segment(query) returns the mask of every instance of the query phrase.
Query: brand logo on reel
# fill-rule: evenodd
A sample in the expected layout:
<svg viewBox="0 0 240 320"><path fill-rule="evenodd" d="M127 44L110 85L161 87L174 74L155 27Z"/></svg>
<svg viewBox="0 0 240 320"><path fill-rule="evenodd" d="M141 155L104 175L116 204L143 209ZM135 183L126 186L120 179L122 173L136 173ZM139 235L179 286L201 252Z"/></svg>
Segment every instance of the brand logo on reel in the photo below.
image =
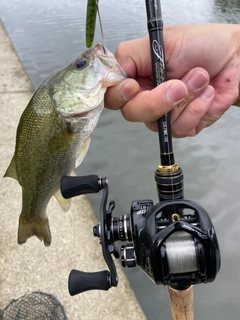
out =
<svg viewBox="0 0 240 320"><path fill-rule="evenodd" d="M208 236L203 234L197 230L192 228L189 226L185 224L184 223L184 227L189 230L193 232L201 238L204 239L208 239Z"/></svg>

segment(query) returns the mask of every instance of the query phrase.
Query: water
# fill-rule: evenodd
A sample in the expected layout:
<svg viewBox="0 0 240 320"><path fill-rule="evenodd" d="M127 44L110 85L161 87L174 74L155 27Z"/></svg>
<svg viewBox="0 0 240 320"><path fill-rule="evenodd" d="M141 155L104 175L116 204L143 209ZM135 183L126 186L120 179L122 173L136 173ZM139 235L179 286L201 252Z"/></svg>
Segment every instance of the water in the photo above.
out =
<svg viewBox="0 0 240 320"><path fill-rule="evenodd" d="M240 152L238 146L238 132L240 116L238 108L232 107L216 124L205 130L197 137L174 140L175 158L183 170L185 178L185 197L195 201L204 207L209 213L216 228L222 255L222 268L215 282L208 285L199 285L194 288L195 316L197 320L214 319L222 320L239 318L239 285L240 273L239 269L240 257L238 246L240 240L239 227L239 187L240 173L239 166ZM85 48L84 34L85 30L85 15L86 1L65 0L56 0L36 2L29 0L22 1L14 0L1 0L0 16L19 56L35 88L50 74L64 65ZM108 177L110 186L110 198L116 201L115 215L127 213L132 200L149 198L157 202L154 178L154 171L159 163L158 135L149 131L142 124L126 122L119 112L104 111L97 128L94 133L88 155L79 169L77 174L96 174ZM101 0L100 2L106 46L113 52L119 42L146 35L146 19L144 1L133 0L117 2L113 0ZM188 0L169 0L162 3L163 16L165 25L214 22L229 23L238 23L240 16L240 1ZM139 268L125 270L138 299L148 320L171 319L167 289L157 288ZM89 197L96 211L100 200L99 194ZM95 38L97 43L100 39L99 29Z"/></svg>

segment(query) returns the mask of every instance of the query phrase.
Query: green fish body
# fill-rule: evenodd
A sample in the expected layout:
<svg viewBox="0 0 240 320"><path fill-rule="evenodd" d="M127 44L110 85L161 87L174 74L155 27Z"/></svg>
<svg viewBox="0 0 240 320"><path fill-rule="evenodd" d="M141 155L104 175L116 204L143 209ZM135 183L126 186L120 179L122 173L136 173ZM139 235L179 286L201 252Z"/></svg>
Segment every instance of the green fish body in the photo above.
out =
<svg viewBox="0 0 240 320"><path fill-rule="evenodd" d="M72 174L77 166L81 163L87 152L93 130L96 126L104 104L104 94L108 86L115 85L124 79L126 75L112 54L101 46L98 45L92 49L82 53L69 65L47 79L35 93L21 116L17 130L15 152L11 162L4 176L15 178L22 187L22 210L19 218L18 243L22 244L26 242L28 238L34 235L44 242L44 246L49 246L51 242L51 235L46 210L50 198L54 195L64 210L69 210L70 202L62 197L60 191L60 180L62 176Z"/></svg>

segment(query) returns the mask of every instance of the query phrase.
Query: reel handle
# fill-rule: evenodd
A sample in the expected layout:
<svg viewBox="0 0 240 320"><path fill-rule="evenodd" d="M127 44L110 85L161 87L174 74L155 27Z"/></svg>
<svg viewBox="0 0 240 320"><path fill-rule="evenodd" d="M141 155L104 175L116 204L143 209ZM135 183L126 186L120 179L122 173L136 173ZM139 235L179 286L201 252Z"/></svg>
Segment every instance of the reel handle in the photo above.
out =
<svg viewBox="0 0 240 320"><path fill-rule="evenodd" d="M86 176L63 176L60 182L60 187L62 195L65 199L67 199L80 195L92 193L97 193L102 189L101 182L101 178L100 178L96 175L88 175Z"/></svg>
<svg viewBox="0 0 240 320"><path fill-rule="evenodd" d="M67 199L76 196L89 193L96 193L103 189L102 201L100 207L100 225L95 226L93 230L95 236L100 237L100 243L102 246L102 252L106 263L109 268L109 271L106 270L102 271L89 273L76 270L72 270L69 275L68 287L70 295L75 295L90 290L107 290L113 286L117 286L118 282L118 278L116 268L111 255L113 253L116 258L118 253L115 249L114 244L110 236L110 227L109 222L112 216L112 211L114 208L114 202L110 202L108 209L106 208L108 196L108 183L107 178L101 178L96 175L89 175L87 176L79 176L75 177L67 176L62 177L60 184L60 189L63 197Z"/></svg>
<svg viewBox="0 0 240 320"><path fill-rule="evenodd" d="M84 272L73 269L69 274L68 287L70 295L73 296L80 293L91 290L103 290L107 291L111 286L111 281L110 272L106 270L97 272Z"/></svg>

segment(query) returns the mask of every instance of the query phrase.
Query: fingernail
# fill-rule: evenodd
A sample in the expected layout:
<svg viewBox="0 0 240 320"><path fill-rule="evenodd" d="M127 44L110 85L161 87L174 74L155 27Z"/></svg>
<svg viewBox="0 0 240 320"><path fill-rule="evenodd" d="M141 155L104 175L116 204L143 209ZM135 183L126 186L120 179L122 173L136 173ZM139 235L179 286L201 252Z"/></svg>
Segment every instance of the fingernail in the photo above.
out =
<svg viewBox="0 0 240 320"><path fill-rule="evenodd" d="M205 100L209 99L213 96L214 92L214 88L212 86L208 85L208 87L202 92L200 96L201 96L201 98Z"/></svg>
<svg viewBox="0 0 240 320"><path fill-rule="evenodd" d="M187 91L185 87L180 83L174 83L168 88L167 93L167 97L170 102L175 103L179 102L185 98L186 98L187 94Z"/></svg>
<svg viewBox="0 0 240 320"><path fill-rule="evenodd" d="M208 80L204 74L200 72L197 72L193 73L193 74L188 81L189 86L195 91L200 89L206 84Z"/></svg>

